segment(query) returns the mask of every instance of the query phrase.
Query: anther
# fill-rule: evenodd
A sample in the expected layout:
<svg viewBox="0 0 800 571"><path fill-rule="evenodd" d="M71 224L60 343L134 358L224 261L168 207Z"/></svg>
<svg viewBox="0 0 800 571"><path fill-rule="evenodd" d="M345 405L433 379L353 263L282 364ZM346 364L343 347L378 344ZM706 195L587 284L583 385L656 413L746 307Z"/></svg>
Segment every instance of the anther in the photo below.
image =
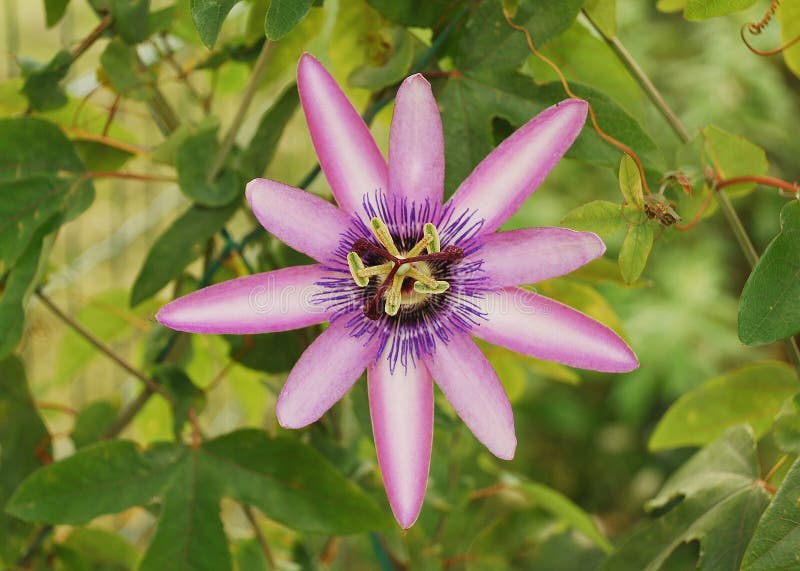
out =
<svg viewBox="0 0 800 571"><path fill-rule="evenodd" d="M373 232L379 241L387 250L392 256L399 257L401 254L397 248L386 224L377 217L371 219L370 225Z"/></svg>
<svg viewBox="0 0 800 571"><path fill-rule="evenodd" d="M365 287L369 284L369 278L361 273L365 271L365 268L362 261L356 252L352 251L347 256L348 265L351 275L358 286Z"/></svg>

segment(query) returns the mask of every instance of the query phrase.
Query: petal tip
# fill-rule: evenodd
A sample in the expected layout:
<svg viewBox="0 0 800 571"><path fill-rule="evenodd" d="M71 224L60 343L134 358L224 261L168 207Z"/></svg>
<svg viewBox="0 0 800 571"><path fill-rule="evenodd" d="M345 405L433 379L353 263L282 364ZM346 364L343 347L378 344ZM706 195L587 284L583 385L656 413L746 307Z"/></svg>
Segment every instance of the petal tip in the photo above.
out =
<svg viewBox="0 0 800 571"><path fill-rule="evenodd" d="M515 436L513 436L512 439L502 445L503 446L495 447L491 452L497 457L503 460L510 461L514 459L516 449L517 445L517 441Z"/></svg>
<svg viewBox="0 0 800 571"><path fill-rule="evenodd" d="M256 178L247 183L245 193L246 199L251 210L253 210L253 201L256 190L263 183L264 179Z"/></svg>
<svg viewBox="0 0 800 571"><path fill-rule="evenodd" d="M406 86L418 86L430 89L430 82L420 73L416 73L410 76L409 76L402 82L401 87Z"/></svg>

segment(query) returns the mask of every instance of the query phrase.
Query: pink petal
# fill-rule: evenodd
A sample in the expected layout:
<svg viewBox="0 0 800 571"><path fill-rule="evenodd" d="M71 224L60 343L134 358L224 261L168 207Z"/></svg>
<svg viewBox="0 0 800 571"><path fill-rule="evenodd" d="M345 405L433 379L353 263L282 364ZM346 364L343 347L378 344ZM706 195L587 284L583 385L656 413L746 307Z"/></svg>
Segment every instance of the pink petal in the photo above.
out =
<svg viewBox="0 0 800 571"><path fill-rule="evenodd" d="M580 312L546 297L516 288L506 288L487 295L480 305L488 315L488 322L483 322L472 330L474 335L491 343L503 346L519 353L576 367L604 372L627 372L637 368L639 364L635 355L626 342L608 327Z"/></svg>
<svg viewBox="0 0 800 571"><path fill-rule="evenodd" d="M370 367L368 373L369 402L376 448L380 467L390 504L397 520L404 529L410 528L416 520L421 510L426 488L430 464L433 430L433 382L426 368L420 363L406 371L400 366L391 374L388 360L383 358Z"/></svg>
<svg viewBox="0 0 800 571"><path fill-rule="evenodd" d="M484 261L482 268L490 278L492 285L499 287L535 283L567 274L601 256L605 250L605 243L596 235L589 232L581 232L555 227L541 227L501 232L484 236L484 246L473 256Z"/></svg>
<svg viewBox="0 0 800 571"><path fill-rule="evenodd" d="M377 189L387 190L387 165L365 123L325 68L311 54L305 53L298 64L298 89L308 126L323 172L340 207L349 214L360 211L362 195Z"/></svg>
<svg viewBox="0 0 800 571"><path fill-rule="evenodd" d="M392 194L403 196L419 202L428 199L437 206L442 202L444 179L444 144L441 117L429 83L421 74L416 74L405 79L397 93L390 133L389 152L389 189Z"/></svg>
<svg viewBox="0 0 800 571"><path fill-rule="evenodd" d="M507 138L482 161L459 187L451 200L457 213L465 209L476 209L478 216L485 219L482 234L496 230L512 215L516 212L528 196L538 187L567 150L579 133L585 120L588 107L585 101L577 99L568 99L543 111Z"/></svg>
<svg viewBox="0 0 800 571"><path fill-rule="evenodd" d="M177 299L161 308L156 317L160 323L175 330L207 334L252 334L290 330L326 321L329 317L323 307L312 303L311 296L322 290L315 283L326 275L319 265L293 267L234 279L199 290Z"/></svg>
<svg viewBox="0 0 800 571"><path fill-rule="evenodd" d="M332 323L304 352L291 371L278 398L276 410L279 423L286 428L301 428L316 421L347 392L374 358L378 347L373 343L364 347L365 340L352 337L345 327L345 318Z"/></svg>
<svg viewBox="0 0 800 571"><path fill-rule="evenodd" d="M433 356L426 359L426 363L437 384L460 417L478 439L497 457L509 460L513 458L517 442L515 437L513 413L505 391L491 365L469 336L464 334L457 334L447 343L439 343Z"/></svg>
<svg viewBox="0 0 800 571"><path fill-rule="evenodd" d="M341 234L346 231L350 223L350 217L330 203L308 192L267 179L254 179L246 186L246 197L255 216L268 231L293 248L310 256L320 262L330 262L332 253L338 246Z"/></svg>

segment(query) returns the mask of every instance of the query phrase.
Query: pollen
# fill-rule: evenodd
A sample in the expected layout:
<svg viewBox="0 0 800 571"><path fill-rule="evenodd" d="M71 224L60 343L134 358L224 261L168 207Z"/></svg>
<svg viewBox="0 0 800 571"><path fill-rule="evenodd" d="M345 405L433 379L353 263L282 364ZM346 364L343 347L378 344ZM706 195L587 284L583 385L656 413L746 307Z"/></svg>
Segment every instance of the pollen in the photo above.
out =
<svg viewBox="0 0 800 571"><path fill-rule="evenodd" d="M398 314L402 306L418 304L430 295L438 295L447 291L451 285L446 281L436 279L428 262L439 260L457 263L463 259L464 254L460 247L450 246L441 251L441 242L438 231L432 223L426 223L423 228L423 236L412 248L405 252L399 250L386 224L379 217L372 217L369 226L380 246L378 246L364 238L356 240L347 256L347 264L354 282L360 287L367 287L373 278L377 280L378 287L374 296L365 303L364 312L370 319L378 319L382 313L393 316ZM372 260L376 259L380 262L367 266L364 260L367 255ZM410 287L406 286L406 280L410 280ZM379 310L383 301L383 312Z"/></svg>

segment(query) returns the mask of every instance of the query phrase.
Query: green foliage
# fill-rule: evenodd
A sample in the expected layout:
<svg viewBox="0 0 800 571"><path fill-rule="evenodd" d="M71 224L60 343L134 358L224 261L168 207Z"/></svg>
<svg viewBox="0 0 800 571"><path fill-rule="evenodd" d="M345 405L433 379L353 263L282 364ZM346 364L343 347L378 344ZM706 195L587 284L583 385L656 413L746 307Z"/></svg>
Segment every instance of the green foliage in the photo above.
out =
<svg viewBox="0 0 800 571"><path fill-rule="evenodd" d="M192 19L194 23L202 41L209 49L214 47L225 19L232 8L240 0L192 0L190 1Z"/></svg>
<svg viewBox="0 0 800 571"><path fill-rule="evenodd" d="M257 128L250 141L247 149L243 151L240 161L242 172L249 178L261 177L275 155L281 136L299 104L299 97L295 83L284 90L272 106L267 109L262 115Z"/></svg>
<svg viewBox="0 0 800 571"><path fill-rule="evenodd" d="M659 494L649 503L650 509L667 508L666 514L660 515L633 534L605 561L602 569L612 571L657 571L679 545L694 541L700 541L700 556L696 569L703 571L739 568L748 543L769 500L769 496L762 486L757 485L758 471L752 432L745 427L736 427L729 430L721 437L697 453L667 481Z"/></svg>
<svg viewBox="0 0 800 571"><path fill-rule="evenodd" d="M57 53L50 62L40 67L35 68L28 71L22 91L27 98L30 106L34 110L43 111L61 108L67 103L68 99L60 84L67 74L72 63L72 57L68 51L62 50Z"/></svg>
<svg viewBox="0 0 800 571"><path fill-rule="evenodd" d="M47 27L52 27L58 23L63 17L69 4L69 0L46 0L44 1L46 17L46 23Z"/></svg>
<svg viewBox="0 0 800 571"><path fill-rule="evenodd" d="M76 216L88 207L94 197L94 189L91 181L85 177L85 168L70 142L55 125L41 119L29 117L0 119L0 219L0 273L13 265L25 250L39 228L48 223L53 216L60 213L69 218Z"/></svg>
<svg viewBox="0 0 800 571"><path fill-rule="evenodd" d="M798 540L800 540L800 506L797 501L800 496L800 460L797 460L784 479L779 490L766 510L755 531L745 554L742 564L742 571L765 571L779 569L790 569L796 566L800 560L797 549Z"/></svg>
<svg viewBox="0 0 800 571"><path fill-rule="evenodd" d="M115 30L123 41L130 44L135 44L141 42L148 36L150 31L149 24L149 20L150 0L110 0L110 6Z"/></svg>
<svg viewBox="0 0 800 571"><path fill-rule="evenodd" d="M348 77L348 83L353 86L376 90L390 86L404 79L412 67L414 56L414 38L406 29L400 26L393 26L377 31L380 44L384 49L376 57L377 62L363 65L354 69Z"/></svg>
<svg viewBox="0 0 800 571"><path fill-rule="evenodd" d="M686 0L684 12L685 17L689 20L703 20L714 17L721 16L746 9L754 4L756 0Z"/></svg>
<svg viewBox="0 0 800 571"><path fill-rule="evenodd" d="M229 204L238 196L242 194L240 180L234 172L224 168L212 181L209 176L209 168L214 161L219 148L216 138L218 128L215 124L201 128L184 139L177 151L176 162L180 187L183 193L199 205L210 207L217 207Z"/></svg>
<svg viewBox="0 0 800 571"><path fill-rule="evenodd" d="M447 0L410 0L406 2L398 2L391 0L368 0L370 5L388 19L404 26L415 27L433 27L439 25L445 20L456 15L466 2L462 0L455 1Z"/></svg>
<svg viewBox="0 0 800 571"><path fill-rule="evenodd" d="M0 473L0 505L5 505L15 490L26 477L40 467L51 453L50 436L35 407L27 385L24 368L19 359L11 355L0 362L0 436L0 466L4 467ZM14 560L30 530L30 526L0 511L0 563L5 562L10 564Z"/></svg>
<svg viewBox="0 0 800 571"><path fill-rule="evenodd" d="M107 81L112 89L121 96L139 101L148 101L154 98L153 87L157 81L155 71L146 67L139 58L134 47L129 45L118 39L114 39L107 45L100 58L102 76L101 80Z"/></svg>
<svg viewBox="0 0 800 571"><path fill-rule="evenodd" d="M592 541L606 553L611 553L613 548L609 541L598 529L595 523L589 515L562 494L546 486L532 482L521 482L512 488L519 492L529 501L535 505L551 513L566 524L574 528Z"/></svg>
<svg viewBox="0 0 800 571"><path fill-rule="evenodd" d="M710 124L702 132L705 142L708 163L721 179L729 179L741 176L757 176L766 174L768 165L765 153L761 148L742 137L722 130ZM754 189L756 184L751 181L726 186L726 192L736 194L745 193Z"/></svg>
<svg viewBox="0 0 800 571"><path fill-rule="evenodd" d="M561 224L574 230L594 232L601 236L606 236L614 234L627 226L627 221L620 205L604 200L596 200L578 207L570 212L561 220Z"/></svg>
<svg viewBox="0 0 800 571"><path fill-rule="evenodd" d="M135 306L155 294L172 280L181 274L186 266L201 254L204 244L219 230L238 208L238 204L234 203L227 206L212 208L200 206L192 206L165 231L156 241L150 251L138 275L131 292L130 305Z"/></svg>
<svg viewBox="0 0 800 571"><path fill-rule="evenodd" d="M719 437L728 428L744 423L749 424L757 438L767 432L784 401L800 390L797 378L790 366L775 362L749 365L712 379L690 392L684 394L664 415L650 438L649 446L653 451L681 446L704 445Z"/></svg>
<svg viewBox="0 0 800 571"><path fill-rule="evenodd" d="M267 38L273 41L279 40L285 36L301 22L307 15L310 10L314 0L271 0L267 12L265 22L265 31Z"/></svg>
<svg viewBox="0 0 800 571"><path fill-rule="evenodd" d="M622 245L619 256L619 265L622 277L626 283L633 283L639 278L645 267L655 239L655 224L649 221L630 225Z"/></svg>
<svg viewBox="0 0 800 571"><path fill-rule="evenodd" d="M753 270L742 292L739 309L739 338L748 345L772 342L789 337L800 331L800 202L795 200L785 205L781 211L781 232L769 245Z"/></svg>
<svg viewBox="0 0 800 571"><path fill-rule="evenodd" d="M70 436L77 450L100 441L117 418L117 407L107 401L94 401L81 410L76 419L73 430Z"/></svg>

